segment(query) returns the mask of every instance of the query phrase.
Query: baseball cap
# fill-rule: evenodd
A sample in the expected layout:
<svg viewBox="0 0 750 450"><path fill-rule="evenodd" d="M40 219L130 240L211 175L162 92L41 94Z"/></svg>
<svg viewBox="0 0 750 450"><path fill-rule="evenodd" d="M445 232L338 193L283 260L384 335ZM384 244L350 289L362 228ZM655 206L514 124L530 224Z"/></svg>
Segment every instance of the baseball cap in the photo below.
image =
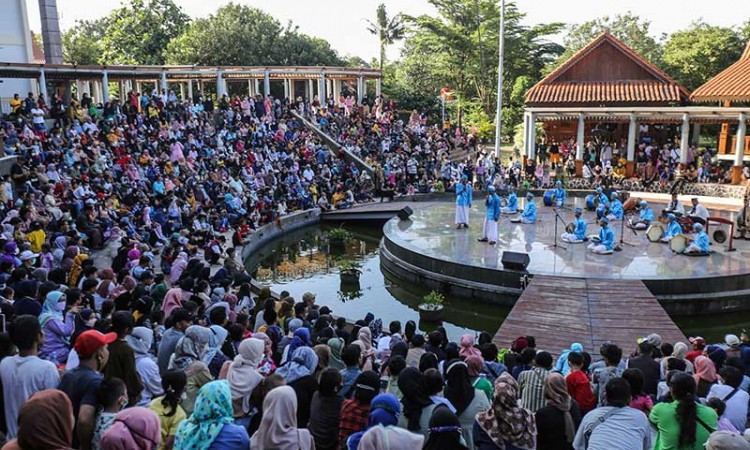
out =
<svg viewBox="0 0 750 450"><path fill-rule="evenodd" d="M88 330L79 335L75 343L74 348L80 357L89 357L94 354L97 350L103 346L113 342L117 339L117 333L110 333L104 334L96 330Z"/></svg>
<svg viewBox="0 0 750 450"><path fill-rule="evenodd" d="M39 256L35 253L29 250L24 250L26 251L21 252L20 257L19 255L20 260L24 261L33 259Z"/></svg>
<svg viewBox="0 0 750 450"><path fill-rule="evenodd" d="M319 310L319 314L321 315L325 315L333 313L332 312L332 310L327 306L322 306Z"/></svg>
<svg viewBox="0 0 750 450"><path fill-rule="evenodd" d="M743 450L750 449L750 444L746 439L746 437L726 431L717 431L711 434L705 445L706 450Z"/></svg>
<svg viewBox="0 0 750 450"><path fill-rule="evenodd" d="M638 340L638 344L645 343L655 348L660 347L662 342L660 335L656 334L657 333L653 333L649 335Z"/></svg>
<svg viewBox="0 0 750 450"><path fill-rule="evenodd" d="M732 334L727 334L724 339L726 344L731 347L736 347L740 345L740 340L736 335Z"/></svg>
<svg viewBox="0 0 750 450"><path fill-rule="evenodd" d="M701 349L705 347L706 343L705 339L699 336L695 337L691 337L689 338L689 342L695 346L701 348Z"/></svg>

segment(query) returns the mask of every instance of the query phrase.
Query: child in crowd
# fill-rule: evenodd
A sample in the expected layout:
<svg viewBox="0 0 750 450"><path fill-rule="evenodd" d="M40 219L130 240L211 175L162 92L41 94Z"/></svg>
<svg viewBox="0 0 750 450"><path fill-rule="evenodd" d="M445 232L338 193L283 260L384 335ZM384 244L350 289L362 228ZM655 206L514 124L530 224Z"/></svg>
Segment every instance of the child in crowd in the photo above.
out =
<svg viewBox="0 0 750 450"><path fill-rule="evenodd" d="M151 401L149 408L156 413L159 418L161 430L160 437L159 450L172 450L177 429L180 423L187 417L185 412L180 405L187 383L187 378L185 372L180 370L170 370L163 374L162 379L162 387L164 391L164 395L156 398Z"/></svg>
<svg viewBox="0 0 750 450"><path fill-rule="evenodd" d="M653 402L650 396L645 393L643 389L644 389L645 380L643 372L639 369L635 368L631 368L624 371L621 376L630 384L632 396L630 407L641 411L648 416L653 406Z"/></svg>
<svg viewBox="0 0 750 450"><path fill-rule="evenodd" d="M94 432L92 440L92 450L100 450L99 442L104 434L111 426L114 422L115 416L128 404L128 397L126 385L120 378L112 378L111 379L102 381L98 390L97 397L99 408L96 415Z"/></svg>
<svg viewBox="0 0 750 450"><path fill-rule="evenodd" d="M584 363L584 358L582 354L578 352L572 352L568 354L568 363L570 368L570 372L565 378L568 391L571 396L577 403L582 415L584 415L595 408L596 402L588 377L582 370Z"/></svg>
<svg viewBox="0 0 750 450"><path fill-rule="evenodd" d="M717 397L712 397L706 401L706 406L711 407L716 413L719 418L717 424L717 431L727 431L734 434L741 434L731 422L724 415L726 408L726 403L721 399Z"/></svg>

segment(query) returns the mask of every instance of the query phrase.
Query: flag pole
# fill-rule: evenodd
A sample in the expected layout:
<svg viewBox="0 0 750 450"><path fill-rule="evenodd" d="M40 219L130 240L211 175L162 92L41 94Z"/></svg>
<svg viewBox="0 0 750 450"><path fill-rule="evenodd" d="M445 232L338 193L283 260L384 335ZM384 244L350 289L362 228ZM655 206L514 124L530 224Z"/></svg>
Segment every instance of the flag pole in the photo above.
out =
<svg viewBox="0 0 750 450"><path fill-rule="evenodd" d="M499 52L498 73L497 96L496 126L495 147L495 157L500 158L501 132L502 93L503 91L503 70L504 48L505 15L505 0L501 0L501 4L499 30Z"/></svg>

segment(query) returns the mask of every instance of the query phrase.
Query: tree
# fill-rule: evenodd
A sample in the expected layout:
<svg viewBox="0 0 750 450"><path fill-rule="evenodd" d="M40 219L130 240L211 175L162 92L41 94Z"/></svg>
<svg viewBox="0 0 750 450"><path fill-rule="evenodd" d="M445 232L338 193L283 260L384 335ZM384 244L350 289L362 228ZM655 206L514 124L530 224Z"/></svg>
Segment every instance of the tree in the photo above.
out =
<svg viewBox="0 0 750 450"><path fill-rule="evenodd" d="M380 44L380 68L382 71L386 57L385 53L387 45L391 45L397 41L403 39L405 34L405 27L403 23L401 13L389 18L386 9L385 4L381 4L377 7L376 14L376 22L368 21L369 25L367 29L372 34L377 36Z"/></svg>
<svg viewBox="0 0 750 450"><path fill-rule="evenodd" d="M231 3L218 9L215 14L193 21L182 34L170 42L166 50L167 61L172 64L221 65L339 65L343 63L327 41L302 34L290 23L285 28L272 16L257 8Z"/></svg>
<svg viewBox="0 0 750 450"><path fill-rule="evenodd" d="M77 21L74 27L62 33L63 61L68 64L85 65L95 65L101 62L100 58L102 53L101 43L106 29L105 18L89 21Z"/></svg>
<svg viewBox="0 0 750 450"><path fill-rule="evenodd" d="M129 64L162 65L165 61L164 51L171 40L181 34L191 20L173 0L129 0L129 4L112 11L106 20L107 26L101 41L102 55L100 59L104 62L111 64Z"/></svg>
<svg viewBox="0 0 750 450"><path fill-rule="evenodd" d="M689 90L694 90L715 75L736 61L741 55L744 48L743 36L739 32L730 28L711 26L699 21L692 24L688 29L674 32L664 44L663 55L664 68Z"/></svg>
<svg viewBox="0 0 750 450"><path fill-rule="evenodd" d="M629 12L623 15L617 15L613 17L606 16L572 27L564 39L565 52L559 57L556 66L564 62L602 33L608 31L650 62L658 66L661 65L661 59L662 49L660 44L650 33L650 21L642 19L638 16Z"/></svg>

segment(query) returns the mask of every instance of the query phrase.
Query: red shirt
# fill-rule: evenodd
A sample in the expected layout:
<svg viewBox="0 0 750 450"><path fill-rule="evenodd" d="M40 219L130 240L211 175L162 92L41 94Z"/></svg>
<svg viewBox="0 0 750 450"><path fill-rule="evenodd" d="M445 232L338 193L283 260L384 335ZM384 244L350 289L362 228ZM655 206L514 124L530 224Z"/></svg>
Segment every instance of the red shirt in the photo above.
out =
<svg viewBox="0 0 750 450"><path fill-rule="evenodd" d="M342 403L339 427L339 442L342 448L346 448L346 442L349 436L357 432L365 430L369 414L370 405L361 403L354 399L348 399Z"/></svg>
<svg viewBox="0 0 750 450"><path fill-rule="evenodd" d="M568 391L571 396L577 403L581 412L582 416L596 407L596 401L589 380L585 373L579 370L576 370L569 373L566 378L566 383Z"/></svg>
<svg viewBox="0 0 750 450"><path fill-rule="evenodd" d="M703 355L703 350L694 350L692 351L687 353L685 357L685 359L689 361L694 363L695 359L699 356Z"/></svg>

